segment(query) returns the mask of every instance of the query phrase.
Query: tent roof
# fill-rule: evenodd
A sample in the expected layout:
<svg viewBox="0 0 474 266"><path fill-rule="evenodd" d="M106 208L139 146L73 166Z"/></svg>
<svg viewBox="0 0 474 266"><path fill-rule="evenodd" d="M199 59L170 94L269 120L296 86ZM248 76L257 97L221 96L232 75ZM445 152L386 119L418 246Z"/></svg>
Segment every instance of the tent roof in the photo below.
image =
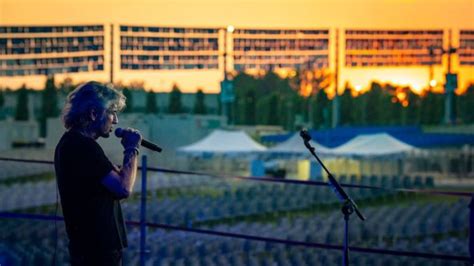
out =
<svg viewBox="0 0 474 266"><path fill-rule="evenodd" d="M303 141L297 132L295 134L285 141L267 150L266 153L275 154L298 155L309 155L309 151L305 146ZM316 153L320 152L325 153L331 151L328 148L317 143L310 139L311 146L315 148Z"/></svg>
<svg viewBox="0 0 474 266"><path fill-rule="evenodd" d="M378 134L360 135L356 137L344 144L338 147L331 150L328 154L335 155L358 156L382 156L399 154L414 150L416 148L403 142L402 142L388 134L384 133L380 133Z"/></svg>
<svg viewBox="0 0 474 266"><path fill-rule="evenodd" d="M207 136L200 140L194 143L187 146L180 147L178 151L191 154L217 153L222 154L228 154L247 153L258 152L266 150L266 147L258 143L252 139L243 131L227 131L217 129L219 130L215 130Z"/></svg>

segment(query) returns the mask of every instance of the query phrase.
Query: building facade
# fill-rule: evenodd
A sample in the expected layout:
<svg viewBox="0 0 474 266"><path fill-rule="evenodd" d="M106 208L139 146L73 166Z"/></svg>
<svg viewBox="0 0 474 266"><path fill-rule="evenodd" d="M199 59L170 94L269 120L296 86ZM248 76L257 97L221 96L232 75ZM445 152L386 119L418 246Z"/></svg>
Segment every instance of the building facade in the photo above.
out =
<svg viewBox="0 0 474 266"><path fill-rule="evenodd" d="M459 64L462 66L474 66L474 30L472 29L470 30L462 30L460 31L459 44L459 52L458 50L459 58Z"/></svg>
<svg viewBox="0 0 474 266"><path fill-rule="evenodd" d="M232 34L233 44L232 51L233 69L237 71L244 71L250 69L263 69L265 70L283 68L291 69L312 68L329 68L329 30L325 29L319 30L315 29L311 30L299 29L236 29Z"/></svg>
<svg viewBox="0 0 474 266"><path fill-rule="evenodd" d="M64 73L74 73L104 71L105 61L105 53L106 49L105 45L106 33L104 25L76 25L72 26L18 26L0 27L0 77L43 76Z"/></svg>
<svg viewBox="0 0 474 266"><path fill-rule="evenodd" d="M220 93L219 83L227 72L243 71L294 70L311 68L326 69L333 73L338 71L338 88L342 89L347 82L356 88L369 86L371 81L387 82L422 89L429 85L442 90L446 73L448 68L459 75L459 88L463 89L474 82L474 29L389 29L279 28L236 28L231 30L223 27L194 27L116 24L91 25L0 26L0 86L18 88L24 83L33 88L43 88L46 76L54 74L59 82L62 78L71 77L76 82L92 79L108 82L121 82L126 84L135 81L144 81L146 87L163 92L168 92L175 83L186 92L193 92L200 88L209 93ZM450 47L457 48L449 60L447 51Z"/></svg>
<svg viewBox="0 0 474 266"><path fill-rule="evenodd" d="M345 67L352 67L377 66L383 67L392 66L418 66L438 64L442 64L441 55L438 53L433 53L438 49L443 49L443 30L359 30L349 29L345 31Z"/></svg>

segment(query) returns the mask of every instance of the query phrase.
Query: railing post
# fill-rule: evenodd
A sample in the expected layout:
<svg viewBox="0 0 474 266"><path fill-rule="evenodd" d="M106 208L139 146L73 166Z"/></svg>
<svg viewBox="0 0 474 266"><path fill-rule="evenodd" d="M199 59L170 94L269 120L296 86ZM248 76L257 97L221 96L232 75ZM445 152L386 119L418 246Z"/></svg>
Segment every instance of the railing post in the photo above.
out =
<svg viewBox="0 0 474 266"><path fill-rule="evenodd" d="M470 210L469 227L469 244L470 262L473 266L474 264L474 194L472 194L471 199L471 201L469 205Z"/></svg>
<svg viewBox="0 0 474 266"><path fill-rule="evenodd" d="M140 220L140 264L141 266L145 266L146 256L146 220L146 209L147 187L147 156L143 154L142 158L141 169L142 177L141 197Z"/></svg>

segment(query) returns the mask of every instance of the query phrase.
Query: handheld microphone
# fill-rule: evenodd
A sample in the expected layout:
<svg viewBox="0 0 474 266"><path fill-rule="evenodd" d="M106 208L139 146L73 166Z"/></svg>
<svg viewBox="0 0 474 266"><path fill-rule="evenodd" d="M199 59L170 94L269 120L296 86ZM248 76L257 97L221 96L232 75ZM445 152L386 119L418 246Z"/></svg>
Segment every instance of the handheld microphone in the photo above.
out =
<svg viewBox="0 0 474 266"><path fill-rule="evenodd" d="M161 148L155 144L147 140L143 139L142 139L140 144L144 147L157 152L161 152L162 150L162 148ZM121 128L116 128L115 132L115 136L119 138L122 138L124 135L125 131Z"/></svg>

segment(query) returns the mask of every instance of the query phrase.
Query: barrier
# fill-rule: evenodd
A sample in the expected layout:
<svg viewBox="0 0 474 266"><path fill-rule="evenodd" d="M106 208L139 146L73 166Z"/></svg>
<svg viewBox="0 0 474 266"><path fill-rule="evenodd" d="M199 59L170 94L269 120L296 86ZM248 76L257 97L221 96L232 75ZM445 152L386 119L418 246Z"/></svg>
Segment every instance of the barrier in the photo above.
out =
<svg viewBox="0 0 474 266"><path fill-rule="evenodd" d="M342 250L342 245L335 245L320 243L296 241L284 239L266 237L234 233L223 232L208 230L191 228L171 225L145 222L147 227L181 231L225 237L246 239L251 240L277 243L282 244L296 246L301 246L311 248L318 248L338 250ZM409 252L393 250L370 248L366 248L354 246L350 246L350 250L357 252L370 253L399 256L416 257L447 260L462 261L470 261L470 257L447 255L417 252ZM58 216L38 215L0 212L0 218L30 219L33 220L58 221L64 221L63 217ZM127 221L126 223L129 225L141 227L143 225L142 221Z"/></svg>
<svg viewBox="0 0 474 266"><path fill-rule="evenodd" d="M223 175L217 175L213 174L189 171L185 171L154 167L146 167L147 171L156 172L178 174L183 174L199 176L209 176L219 178L229 178L245 180L250 180L266 182L297 184L313 186L328 186L327 182L307 180L286 179L280 178L245 176ZM349 183L341 183L341 186L349 188L374 189L414 193L416 193L446 195L460 197L466 197L470 198L472 194L465 192L447 191L415 189L400 188L394 189L381 186L364 185L360 185ZM44 160L36 160L20 159L0 157L0 161L22 162L29 163L52 164L55 162ZM141 165L137 169L142 170Z"/></svg>
<svg viewBox="0 0 474 266"><path fill-rule="evenodd" d="M171 230L176 230L195 233L244 239L249 240L283 244L288 245L335 250L341 250L343 246L312 242L298 241L244 234L232 233L201 229L158 223L152 223L146 222L146 197L143 197L147 193L142 193L142 208L140 222L136 221L127 221L128 224L134 226L141 226L140 251L143 257L147 253L145 249L145 236L146 232L145 227L150 228L157 228ZM259 182L264 182L294 184L310 186L327 186L327 182L313 181L306 181L286 179L261 177L249 177L225 175L210 175L205 173L201 173L188 171L180 171L162 168L154 168L146 166L146 159L144 156L141 169L142 169L142 191L146 191L146 176L148 171L155 172L201 176L210 176L216 178L227 178L251 180ZM446 260L459 261L469 261L469 257L417 252L412 252L351 246L352 251L359 252L390 255L425 258ZM394 189L383 187L368 185L360 185L343 183L342 186L363 189L381 190L401 192L433 194L460 197L471 197L470 193L465 192L430 190L398 188ZM1 212L0 218L23 219L34 219L50 221L55 221L62 220L62 217L55 216L24 214ZM9 158L0 158L0 160L22 162L48 164L52 164L52 161L15 159ZM145 258L141 257L141 265L144 265Z"/></svg>

